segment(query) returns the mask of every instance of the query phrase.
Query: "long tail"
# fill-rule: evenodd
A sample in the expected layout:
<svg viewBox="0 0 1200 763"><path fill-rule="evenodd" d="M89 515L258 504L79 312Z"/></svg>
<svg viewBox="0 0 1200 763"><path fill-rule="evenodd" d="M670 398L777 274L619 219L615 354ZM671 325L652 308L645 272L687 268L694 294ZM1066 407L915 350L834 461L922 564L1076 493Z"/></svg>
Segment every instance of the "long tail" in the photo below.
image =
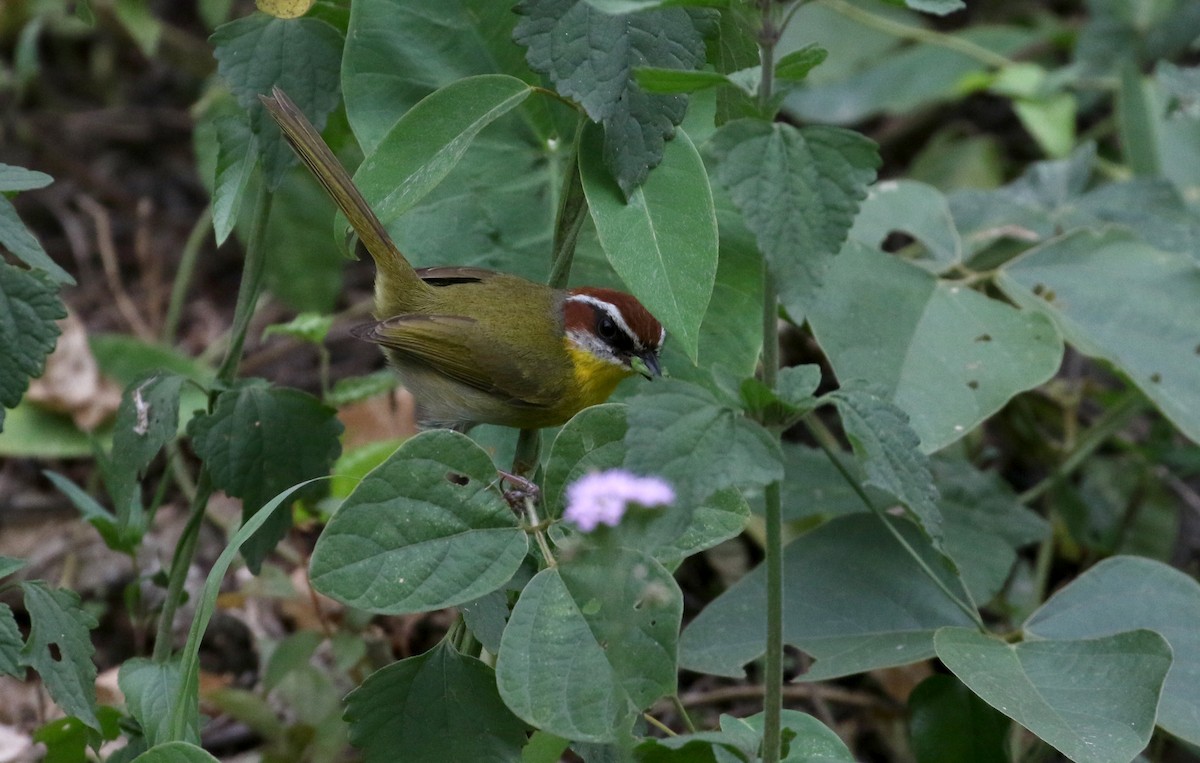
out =
<svg viewBox="0 0 1200 763"><path fill-rule="evenodd" d="M260 99L290 144L347 218L375 262L378 274L376 293L377 308L384 313L393 314L405 311L412 298L428 288L393 242L385 227L370 207L345 170L308 119L284 91L275 86L271 96L260 95Z"/></svg>

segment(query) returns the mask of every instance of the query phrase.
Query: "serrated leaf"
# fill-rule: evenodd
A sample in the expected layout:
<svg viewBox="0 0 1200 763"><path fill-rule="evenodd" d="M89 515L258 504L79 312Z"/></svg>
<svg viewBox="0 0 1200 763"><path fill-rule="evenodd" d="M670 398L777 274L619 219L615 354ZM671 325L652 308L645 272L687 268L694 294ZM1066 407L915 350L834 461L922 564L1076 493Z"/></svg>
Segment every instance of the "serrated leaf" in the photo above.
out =
<svg viewBox="0 0 1200 763"><path fill-rule="evenodd" d="M849 383L824 397L837 407L843 426L857 458L867 474L866 484L891 494L904 505L937 547L942 541L941 516L936 504L938 493L929 470L928 459L919 449L919 440L908 424L908 417L898 408L881 397L867 385Z"/></svg>
<svg viewBox="0 0 1200 763"><path fill-rule="evenodd" d="M808 302L846 236L880 161L874 144L857 133L830 127L796 128L786 124L744 119L723 124L710 143L718 164L715 179L726 188L747 225L754 234L780 289L781 301L796 319L805 314Z"/></svg>
<svg viewBox="0 0 1200 763"><path fill-rule="evenodd" d="M495 488L497 473L489 455L465 436L445 430L432 430L406 441L387 461L366 476L327 525L313 553L309 574L315 588L340 601L378 614L427 611L473 600L505 584L519 567L528 547L527 535L517 526L512 511Z"/></svg>
<svg viewBox="0 0 1200 763"><path fill-rule="evenodd" d="M647 386L628 401L628 428L625 439L627 465L639 473L660 475L676 487L679 503L695 505L719 490L729 487L765 485L783 476L782 457L778 442L763 427L732 408L721 403L712 393L700 386L676 380L663 380Z"/></svg>
<svg viewBox="0 0 1200 763"><path fill-rule="evenodd" d="M429 652L393 663L375 672L346 697L345 719L350 725L350 743L363 750L366 763L389 763L396 760L397 750L403 750L405 758L415 760L494 761L516 761L526 742L526 727L504 704L497 691L495 673L479 660L462 655L444 641Z"/></svg>
<svg viewBox="0 0 1200 763"><path fill-rule="evenodd" d="M1055 238L1005 266L996 282L1006 294L1021 306L1043 312L1055 322L1067 340L1082 353L1111 362L1135 383L1186 436L1200 442L1200 366L1197 362L1197 342L1194 327L1200 324L1200 267L1193 255L1161 251L1138 241L1126 232L1109 229L1098 231L1081 231ZM1128 299L1129 294L1154 295L1150 298ZM1114 313L1113 305L1123 306Z"/></svg>
<svg viewBox="0 0 1200 763"><path fill-rule="evenodd" d="M0 262L0 429L3 424L3 409L15 406L20 400L31 378L41 374L46 357L54 347L60 331L55 321L66 316L66 312L58 296L57 289L47 276L37 271L28 271Z"/></svg>
<svg viewBox="0 0 1200 763"><path fill-rule="evenodd" d="M591 6L586 0L523 0L516 8L522 17L514 32L515 39L528 48L527 59L533 69L549 76L559 93L578 102L593 121L604 123L604 161L627 196L645 180L651 168L659 164L666 143L686 113L686 95L651 95L637 87L632 75L634 66L695 70L704 63L704 43L687 10L675 8L656 9L629 15L609 15Z"/></svg>
<svg viewBox="0 0 1200 763"><path fill-rule="evenodd" d="M1127 763L1141 751L1150 740L1159 694L1171 661L1171 648L1159 634L1140 629L1098 639L1027 641L1013 645L969 628L943 628L935 636L938 656L956 676L984 700L1078 763Z"/></svg>
<svg viewBox="0 0 1200 763"><path fill-rule="evenodd" d="M7 164L0 163L0 193L37 189L47 186L53 182L53 178L49 175L41 172Z"/></svg>
<svg viewBox="0 0 1200 763"><path fill-rule="evenodd" d="M74 278L50 258L38 240L26 227L17 214L16 210L8 199L0 194L0 247L6 249L23 262L33 268L43 271L57 284L76 285Z"/></svg>
<svg viewBox="0 0 1200 763"><path fill-rule="evenodd" d="M1118 556L1102 561L1059 590L1026 621L1024 628L1031 637L1057 639L1091 638L1110 635L1134 628L1147 628L1159 633L1169 642L1173 657L1158 706L1157 723L1167 731L1194 744L1200 744L1200 586L1195 579L1164 564L1145 558Z"/></svg>
<svg viewBox="0 0 1200 763"><path fill-rule="evenodd" d="M137 720L150 747L170 741L169 726L182 680L178 661L162 663L142 658L131 658L121 665L118 676L118 684L124 697L128 712Z"/></svg>
<svg viewBox="0 0 1200 763"><path fill-rule="evenodd" d="M921 573L920 568L875 516L858 514L836 518L789 544L784 551L784 640L817 659L802 680L818 680L919 661L933 655L933 633L944 625L971 625L967 617L938 587ZM685 629L680 641L680 664L683 669L734 677L744 676L742 667L763 654L765 642L766 569L761 564L712 602ZM906 521L890 520L949 587L957 584L939 567L936 553L914 525Z"/></svg>
<svg viewBox="0 0 1200 763"><path fill-rule="evenodd" d="M131 763L220 763L217 759L200 747L186 742L174 741L156 746L137 756Z"/></svg>
<svg viewBox="0 0 1200 763"><path fill-rule="evenodd" d="M681 131L668 148L656 173L628 196L628 202L599 163L594 148L599 141L598 131L589 127L580 152L580 170L591 216L607 257L630 291L658 318L671 336L681 343L691 362L697 362L700 328L711 297L718 264L718 230L713 200L702 160L686 134Z"/></svg>
<svg viewBox="0 0 1200 763"><path fill-rule="evenodd" d="M155 373L132 384L125 390L114 422L111 467L105 474L106 484L115 478L121 485L108 484L119 518L128 519L126 514L135 495L136 483L161 449L175 438L179 425L180 393L185 377L168 373Z"/></svg>
<svg viewBox="0 0 1200 763"><path fill-rule="evenodd" d="M243 518L247 519L256 513L270 498L286 488L313 477L326 475L340 452L339 436L343 429L334 411L309 394L294 389L271 387L259 381L244 384L221 395L212 414L195 419L189 427L194 449L207 466L215 487L243 500ZM249 567L257 572L264 557L270 552L291 526L290 513L280 512L241 550Z"/></svg>
<svg viewBox="0 0 1200 763"><path fill-rule="evenodd" d="M23 678L25 670L20 661L20 652L23 645L23 640L11 609L7 604L0 603L0 674Z"/></svg>
<svg viewBox="0 0 1200 763"><path fill-rule="evenodd" d="M805 79L810 71L823 62L828 55L828 51L816 44L809 44L786 54L777 61L775 68L775 76L783 80L796 81L801 81Z"/></svg>
<svg viewBox="0 0 1200 763"><path fill-rule="evenodd" d="M30 620L29 636L20 654L20 662L38 672L51 696L64 712L79 719L95 730L101 729L96 713L95 683L97 671L91 657L94 651L89 631L97 626L97 620L82 608L80 598L75 592L65 589L53 589L40 580L20 583Z"/></svg>
<svg viewBox="0 0 1200 763"><path fill-rule="evenodd" d="M402 215L433 189L454 169L480 131L521 104L531 93L531 87L521 80L510 76L494 74L465 78L439 89L416 104L385 134L374 151L368 154L354 175L354 181L385 225ZM340 231L346 227L345 217L339 212L335 219L335 229Z"/></svg>
<svg viewBox="0 0 1200 763"><path fill-rule="evenodd" d="M624 548L590 552L539 573L524 588L506 627L495 667L501 696L515 714L536 727L572 740L608 742L627 732L638 712L676 687L676 642L682 611L682 594L668 571L650 557Z"/></svg>
<svg viewBox="0 0 1200 763"><path fill-rule="evenodd" d="M249 184L258 154L258 139L251 131L247 116L243 114L217 116L210 125L216 138L217 150L212 190L212 216L217 246L223 244L233 230L243 206Z"/></svg>
<svg viewBox="0 0 1200 763"><path fill-rule="evenodd" d="M314 17L286 20L262 14L255 14L221 25L210 38L218 64L218 70L243 108L249 112L251 132L256 136L269 187L273 190L279 186L285 170L295 161L295 157L259 101L257 96L270 92L272 86L278 86L286 92L320 131L328 115L337 105L339 98L339 78L343 39L341 33L333 26Z"/></svg>
<svg viewBox="0 0 1200 763"><path fill-rule="evenodd" d="M924 452L933 452L961 438L1023 391L1045 382L1059 370L1063 351L1062 339L1054 324L1032 310L1019 310L956 283L941 281L920 267L850 241L836 260L805 316L839 379L862 379L880 386L884 397L906 412Z"/></svg>

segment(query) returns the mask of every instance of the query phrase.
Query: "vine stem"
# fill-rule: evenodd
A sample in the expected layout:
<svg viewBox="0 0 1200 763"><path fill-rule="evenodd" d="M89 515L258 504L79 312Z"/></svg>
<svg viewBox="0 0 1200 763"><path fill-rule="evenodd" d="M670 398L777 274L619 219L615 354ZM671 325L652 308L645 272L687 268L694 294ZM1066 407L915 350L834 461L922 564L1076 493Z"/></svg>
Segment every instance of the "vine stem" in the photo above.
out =
<svg viewBox="0 0 1200 763"><path fill-rule="evenodd" d="M818 0L825 6L861 24L900 38L942 47L969 57L987 66L1001 68L1015 64L1013 60L968 40L921 27L907 25L870 12L856 6L845 0Z"/></svg>
<svg viewBox="0 0 1200 763"><path fill-rule="evenodd" d="M230 384L235 376L253 311L261 291L266 258L265 241L266 224L270 213L271 198L265 178L260 184L254 203L251 235L247 243L245 262L235 310L230 344L225 358L217 373L216 388L210 393L208 408L211 413L220 394L219 389ZM159 620L153 655L154 661L163 662L170 658L172 651L173 620L184 595L184 585L196 548L208 501L213 491L209 469L205 466L200 469L196 491L190 504L190 514L173 556L168 578L167 590Z"/></svg>
<svg viewBox="0 0 1200 763"><path fill-rule="evenodd" d="M183 304L193 277L201 247L211 233L212 215L212 207L210 203L200 215L189 234L184 246L177 271L173 282L161 336L163 342L169 345L174 343L182 314Z"/></svg>

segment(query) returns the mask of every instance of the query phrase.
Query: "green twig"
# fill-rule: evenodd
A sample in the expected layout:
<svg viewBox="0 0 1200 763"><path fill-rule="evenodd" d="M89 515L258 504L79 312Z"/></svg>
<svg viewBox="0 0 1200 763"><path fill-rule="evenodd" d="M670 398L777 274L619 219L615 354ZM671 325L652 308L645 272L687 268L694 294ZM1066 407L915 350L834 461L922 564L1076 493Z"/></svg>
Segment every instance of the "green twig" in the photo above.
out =
<svg viewBox="0 0 1200 763"><path fill-rule="evenodd" d="M845 0L818 0L826 7L859 23L899 38L941 47L963 54L987 66L1000 68L1012 65L1013 60L966 39L924 28L907 25L873 13L858 7Z"/></svg>
<svg viewBox="0 0 1200 763"><path fill-rule="evenodd" d="M696 733L696 728L686 708L677 693L673 693L669 698L676 711L680 716L689 733Z"/></svg>
<svg viewBox="0 0 1200 763"><path fill-rule="evenodd" d="M578 164L579 151L585 120L580 120L566 164L566 172L560 194L553 245L551 271L547 284L554 288L564 288L568 281L579 232L587 216L588 208Z"/></svg>
<svg viewBox="0 0 1200 763"><path fill-rule="evenodd" d="M169 572L164 602L160 615L152 657L155 662L165 662L171 657L173 645L173 623L175 614L183 599L185 582L194 555L208 500L212 493L211 481L206 469L200 472L200 481L190 505L188 520L177 543Z"/></svg>
<svg viewBox="0 0 1200 763"><path fill-rule="evenodd" d="M964 601L953 592L942 578L934 572L927 562L898 530L885 512L874 503L856 478L849 471L837 456L836 452L838 448L831 442L832 436L823 426L815 423L811 414L803 419L806 426L828 458L868 509L878 517L890 533L916 563L921 570L940 590L983 631L985 627L977 608Z"/></svg>
<svg viewBox="0 0 1200 763"><path fill-rule="evenodd" d="M212 210L211 203L201 214L194 225L186 240L172 286L161 337L163 342L169 345L174 343L181 317L183 305L193 276L201 247L211 232Z"/></svg>

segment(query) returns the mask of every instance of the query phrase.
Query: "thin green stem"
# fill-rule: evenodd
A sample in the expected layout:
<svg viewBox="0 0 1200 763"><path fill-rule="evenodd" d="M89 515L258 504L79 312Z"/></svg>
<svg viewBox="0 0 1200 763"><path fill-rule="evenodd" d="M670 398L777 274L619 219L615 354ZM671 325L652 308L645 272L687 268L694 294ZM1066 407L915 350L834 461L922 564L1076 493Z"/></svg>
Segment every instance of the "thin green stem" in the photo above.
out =
<svg viewBox="0 0 1200 763"><path fill-rule="evenodd" d="M557 562L549 545L542 527L541 520L537 512L536 503L532 497L526 497L525 502L525 510L528 521L533 531L536 542L548 568L557 568ZM524 431L537 431L535 430L521 430Z"/></svg>
<svg viewBox="0 0 1200 763"><path fill-rule="evenodd" d="M183 305L193 276L201 247L209 234L212 221L212 209L210 204L201 214L194 225L184 245L179 265L176 272L166 312L162 334L163 343L170 345L174 343L181 317Z"/></svg>
<svg viewBox="0 0 1200 763"><path fill-rule="evenodd" d="M669 698L676 711L680 716L689 733L695 733L697 729L690 716L677 693L673 693Z"/></svg>
<svg viewBox="0 0 1200 763"><path fill-rule="evenodd" d="M930 566L927 562L898 530L887 514L874 503L854 475L850 473L836 453L838 449L832 441L831 434L816 422L811 414L804 419L805 424L831 462L869 510L879 518L889 532L905 550L927 577L961 610L982 630L985 626L977 608L962 600Z"/></svg>
<svg viewBox="0 0 1200 763"><path fill-rule="evenodd" d="M246 256L236 304L230 339L225 358L218 370L217 379L226 384L231 383L235 377L254 310L261 292L266 259L265 234L271 206L272 194L268 191L266 180L262 179L254 202L251 234L247 243Z"/></svg>
<svg viewBox="0 0 1200 763"><path fill-rule="evenodd" d="M915 42L939 46L965 55L987 66L1000 68L1012 65L1013 60L961 37L957 37L932 30L908 25L878 15L858 7L845 0L818 0L826 7L859 23L899 38L911 40Z"/></svg>
<svg viewBox="0 0 1200 763"><path fill-rule="evenodd" d="M677 736L677 733L671 729L649 713L643 713L644 719L650 724L670 737Z"/></svg>
<svg viewBox="0 0 1200 763"><path fill-rule="evenodd" d="M189 517L177 544L169 572L165 598L159 618L157 632L152 657L155 662L164 662L171 656L173 648L173 623L175 614L183 599L185 582L194 555L208 500L213 491L207 470L202 470L195 494L190 504Z"/></svg>
<svg viewBox="0 0 1200 763"><path fill-rule="evenodd" d="M552 262L548 285L554 288L564 288L568 282L579 232L587 216L588 208L578 164L579 149L585 122L581 118L567 159L566 170L558 206L552 256Z"/></svg>

